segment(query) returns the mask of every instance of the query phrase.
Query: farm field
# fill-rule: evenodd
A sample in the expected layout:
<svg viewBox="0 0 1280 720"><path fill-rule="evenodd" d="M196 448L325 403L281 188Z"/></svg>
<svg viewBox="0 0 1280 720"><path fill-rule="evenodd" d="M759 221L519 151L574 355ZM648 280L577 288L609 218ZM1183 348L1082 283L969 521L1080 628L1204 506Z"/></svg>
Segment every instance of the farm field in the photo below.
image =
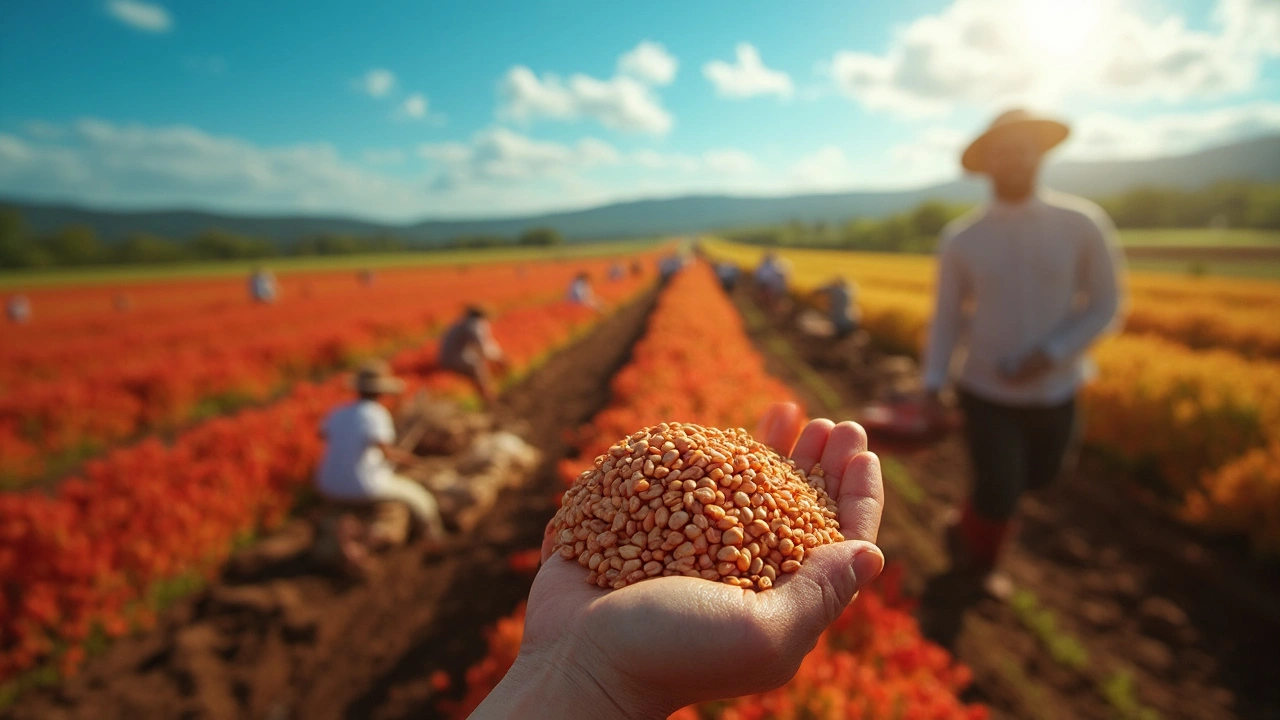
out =
<svg viewBox="0 0 1280 720"><path fill-rule="evenodd" d="M0 289L7 290L87 284L106 284L123 282L162 281L176 278L243 277L257 267L264 266L282 273L414 267L422 266L578 258L636 253L654 247L656 239L617 242L573 244L556 248L513 247L351 255L264 258L260 260L235 260L199 263L66 268L0 272Z"/></svg>
<svg viewBox="0 0 1280 720"><path fill-rule="evenodd" d="M791 398L812 414L844 419L888 387L879 360L917 349L930 312L931 260L914 257L790 251L801 291L840 273L856 279L874 349L862 359L800 333L791 318L765 316L745 288L725 295L705 262L693 262L664 285L657 282L658 249L617 245L613 256L385 267L367 288L337 269L284 273L277 305L251 306L241 277L69 284L31 291L37 318L0 352L1 439L10 488L0 494L0 712L17 717L464 717L502 677L514 659L542 532L568 482L620 437L666 419L751 429L768 403ZM1088 392L1091 450L1077 478L1032 502L1009 564L1018 591L1008 604L967 594L948 576L941 535L946 513L964 494L963 455L954 438L915 454L880 447L889 493L881 541L892 567L829 628L792 680L776 691L683 709L678 718L1267 717L1280 709L1268 691L1280 621L1268 600L1280 587L1267 555L1279 555L1280 338L1265 319L1280 306L1280 284L1134 274L1129 329L1098 347L1099 380ZM388 551L364 580L338 579L304 560L314 532L303 507L322 443L313 431L326 411L347 396L345 368L366 357L384 357L413 390L477 407L468 385L436 367L438 330L468 302L485 302L513 366L492 416L544 453L536 472L499 493L478 521L436 549L414 544ZM587 271L606 306L597 313L562 300L571 277ZM751 266L756 249L706 241L708 254ZM605 276L618 261L643 269L611 283ZM111 306L120 292L134 299L128 314Z"/></svg>

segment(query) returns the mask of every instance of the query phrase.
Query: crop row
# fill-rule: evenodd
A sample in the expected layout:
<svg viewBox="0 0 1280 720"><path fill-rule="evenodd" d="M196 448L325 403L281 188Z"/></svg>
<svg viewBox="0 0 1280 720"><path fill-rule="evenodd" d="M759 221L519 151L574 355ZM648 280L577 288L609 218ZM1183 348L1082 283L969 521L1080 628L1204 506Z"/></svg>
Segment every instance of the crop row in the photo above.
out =
<svg viewBox="0 0 1280 720"><path fill-rule="evenodd" d="M741 320L705 265L695 265L675 277L660 299L644 336L634 350L631 362L613 378L611 403L579 435L583 459L591 458L638 428L674 419L721 427L752 426L768 403L792 398L791 391L767 374L743 329ZM971 681L967 670L954 662L946 651L924 640L905 600L897 592L896 574L892 571L851 605L824 635L790 683L770 692L686 708L673 717L693 718L982 718L986 708L966 705L955 696ZM488 655L466 673L465 696L444 708L449 714L464 718L502 678L515 659L523 629L523 605L513 616L500 620L488 634ZM583 460L566 462L562 469L567 483L582 470Z"/></svg>
<svg viewBox="0 0 1280 720"><path fill-rule="evenodd" d="M483 300L498 309L562 294L573 274L582 269L603 277L606 260L561 264L543 263L532 266L484 265L461 272L453 268L390 273L366 288L349 275L304 280L311 289L305 297L296 286L274 306L251 305L238 281L232 287L205 284L194 300L185 297L183 285L146 288L148 305L126 313L105 314L101 306L89 305L79 317L67 310L46 321L6 329L14 338L0 355L0 476L10 484L47 473L52 460L74 458L151 430L167 428L225 408L266 398L295 382L347 365L354 357L385 352L451 320L466 302ZM59 308L57 293L46 293L44 300ZM67 290L74 298L85 291Z"/></svg>
<svg viewBox="0 0 1280 720"><path fill-rule="evenodd" d="M1280 325L1269 320L1280 308L1280 286L1274 283L1235 279L1179 277L1134 272L1127 277L1128 325L1132 330L1156 335L1194 349L1218 348L1232 351L1251 358L1280 360ZM793 264L799 286L814 287L840 275L855 281L868 304L886 307L911 302L906 298L917 297L926 306L933 293L936 269L933 257L914 255L863 253L823 250L785 250L784 254ZM713 254L749 267L754 265L764 250L716 241L706 245ZM889 337L897 346L913 346L919 341L918 328L893 325ZM874 298L893 298L893 303L875 303Z"/></svg>
<svg viewBox="0 0 1280 720"><path fill-rule="evenodd" d="M1137 322L1142 330L1105 338L1091 353L1100 370L1098 378L1084 387L1086 442L1128 462L1155 466L1182 517L1204 528L1250 535L1258 550L1280 554L1280 518L1273 509L1280 494L1280 464L1264 461L1280 452L1280 361L1248 358L1224 346L1197 350ZM933 305L926 290L904 290L902 264L892 262L893 290L872 285L859 295L866 329L882 344L897 351L915 354L921 350ZM810 288L857 265L860 278L874 272L875 258L861 265L860 254L826 252L827 263L813 264L814 253L804 253L805 263L796 262L796 285ZM1280 332L1274 323L1262 323L1255 308L1233 304L1254 291L1213 285L1221 303L1214 311L1224 326L1239 312L1240 324L1260 336ZM718 243L712 247L739 262L752 262L758 250ZM1163 278L1141 279L1145 292L1174 295L1173 285ZM926 274L929 266L917 261L916 272Z"/></svg>
<svg viewBox="0 0 1280 720"><path fill-rule="evenodd" d="M225 560L235 541L278 524L290 509L299 490L307 485L322 449L317 430L324 413L351 396L344 376L321 382L300 381L287 396L267 406L213 419L180 434L170 446L153 439L115 451L87 465L84 476L67 480L51 495L34 492L0 493L0 681L55 656L73 667L86 640L102 635L113 637L148 619L147 594L174 577L209 574ZM494 336L507 350L515 373L526 372L553 348L561 346L599 316L586 308L559 301L503 314L494 321ZM461 389L435 372L433 343L401 353L392 360L409 382L411 389ZM637 278L611 285L601 293L613 303L634 294L645 280Z"/></svg>

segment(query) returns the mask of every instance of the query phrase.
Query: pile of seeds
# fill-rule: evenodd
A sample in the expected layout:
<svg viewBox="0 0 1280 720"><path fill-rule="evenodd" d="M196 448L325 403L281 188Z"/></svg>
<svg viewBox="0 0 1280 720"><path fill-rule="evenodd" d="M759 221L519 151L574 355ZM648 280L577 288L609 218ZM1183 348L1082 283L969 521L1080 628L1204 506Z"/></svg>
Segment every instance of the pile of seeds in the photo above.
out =
<svg viewBox="0 0 1280 720"><path fill-rule="evenodd" d="M651 577L685 575L762 590L771 588L781 574L798 570L807 552L820 545L842 541L833 500L827 495L821 467L807 475L741 429L725 430L672 422L641 430L611 447L565 494L554 524L557 551L566 559L574 559L590 570L587 581L614 590Z"/></svg>

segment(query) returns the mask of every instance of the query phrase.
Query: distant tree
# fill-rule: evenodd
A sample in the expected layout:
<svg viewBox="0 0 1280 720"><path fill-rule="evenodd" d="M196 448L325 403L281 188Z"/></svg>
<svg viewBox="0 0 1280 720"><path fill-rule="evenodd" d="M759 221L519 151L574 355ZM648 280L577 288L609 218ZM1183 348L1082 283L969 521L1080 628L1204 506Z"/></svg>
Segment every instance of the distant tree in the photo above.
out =
<svg viewBox="0 0 1280 720"><path fill-rule="evenodd" d="M518 244L526 246L557 246L563 244L564 240L558 231L553 228L547 227L540 227L525 230L518 239Z"/></svg>
<svg viewBox="0 0 1280 720"><path fill-rule="evenodd" d="M188 250L193 257L204 259L252 259L269 257L276 254L276 249L268 241L236 235L217 229L210 229L199 234L188 243Z"/></svg>
<svg viewBox="0 0 1280 720"><path fill-rule="evenodd" d="M964 207L952 205L941 201L931 200L919 205L909 213L909 224L916 235L931 238L936 238L948 223L964 211Z"/></svg>
<svg viewBox="0 0 1280 720"><path fill-rule="evenodd" d="M87 265L101 261L103 257L103 250L93 229L86 225L72 225L63 228L44 239L43 245L52 258L55 264L65 266Z"/></svg>
<svg viewBox="0 0 1280 720"><path fill-rule="evenodd" d="M136 233L127 238L114 249L114 259L123 263L136 263L141 264L178 262L184 258L185 252L183 247L179 243L146 233Z"/></svg>
<svg viewBox="0 0 1280 720"><path fill-rule="evenodd" d="M30 239L24 217L18 209L10 207L0 207L0 268L22 268L40 264L41 254L36 252Z"/></svg>

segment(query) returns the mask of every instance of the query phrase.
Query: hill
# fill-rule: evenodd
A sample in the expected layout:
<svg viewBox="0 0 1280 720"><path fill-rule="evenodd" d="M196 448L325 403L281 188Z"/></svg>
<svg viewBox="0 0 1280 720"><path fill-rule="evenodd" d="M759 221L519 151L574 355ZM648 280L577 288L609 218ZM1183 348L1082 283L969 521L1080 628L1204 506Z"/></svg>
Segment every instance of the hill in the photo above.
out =
<svg viewBox="0 0 1280 720"><path fill-rule="evenodd" d="M70 224L89 224L105 241L118 241L131 233L144 232L171 238L187 237L213 227L237 234L267 238L287 245L322 233L367 236L389 235L417 244L433 244L464 236L485 235L513 236L532 226L553 226L571 241L688 233L754 225L777 224L791 220L839 222L855 216L880 216L905 210L929 198L955 202L977 202L984 196L984 186L978 179L966 178L914 190L849 192L773 197L694 196L621 202L583 210L520 217L462 220L431 220L405 225L376 223L339 217L301 216L247 216L188 210L122 212L13 200L0 202L20 209L33 232L45 233ZM1054 163L1045 170L1045 184L1066 192L1097 198L1144 186L1170 186L1189 190L1230 179L1280 181L1280 135L1223 146L1175 157L1141 160Z"/></svg>

